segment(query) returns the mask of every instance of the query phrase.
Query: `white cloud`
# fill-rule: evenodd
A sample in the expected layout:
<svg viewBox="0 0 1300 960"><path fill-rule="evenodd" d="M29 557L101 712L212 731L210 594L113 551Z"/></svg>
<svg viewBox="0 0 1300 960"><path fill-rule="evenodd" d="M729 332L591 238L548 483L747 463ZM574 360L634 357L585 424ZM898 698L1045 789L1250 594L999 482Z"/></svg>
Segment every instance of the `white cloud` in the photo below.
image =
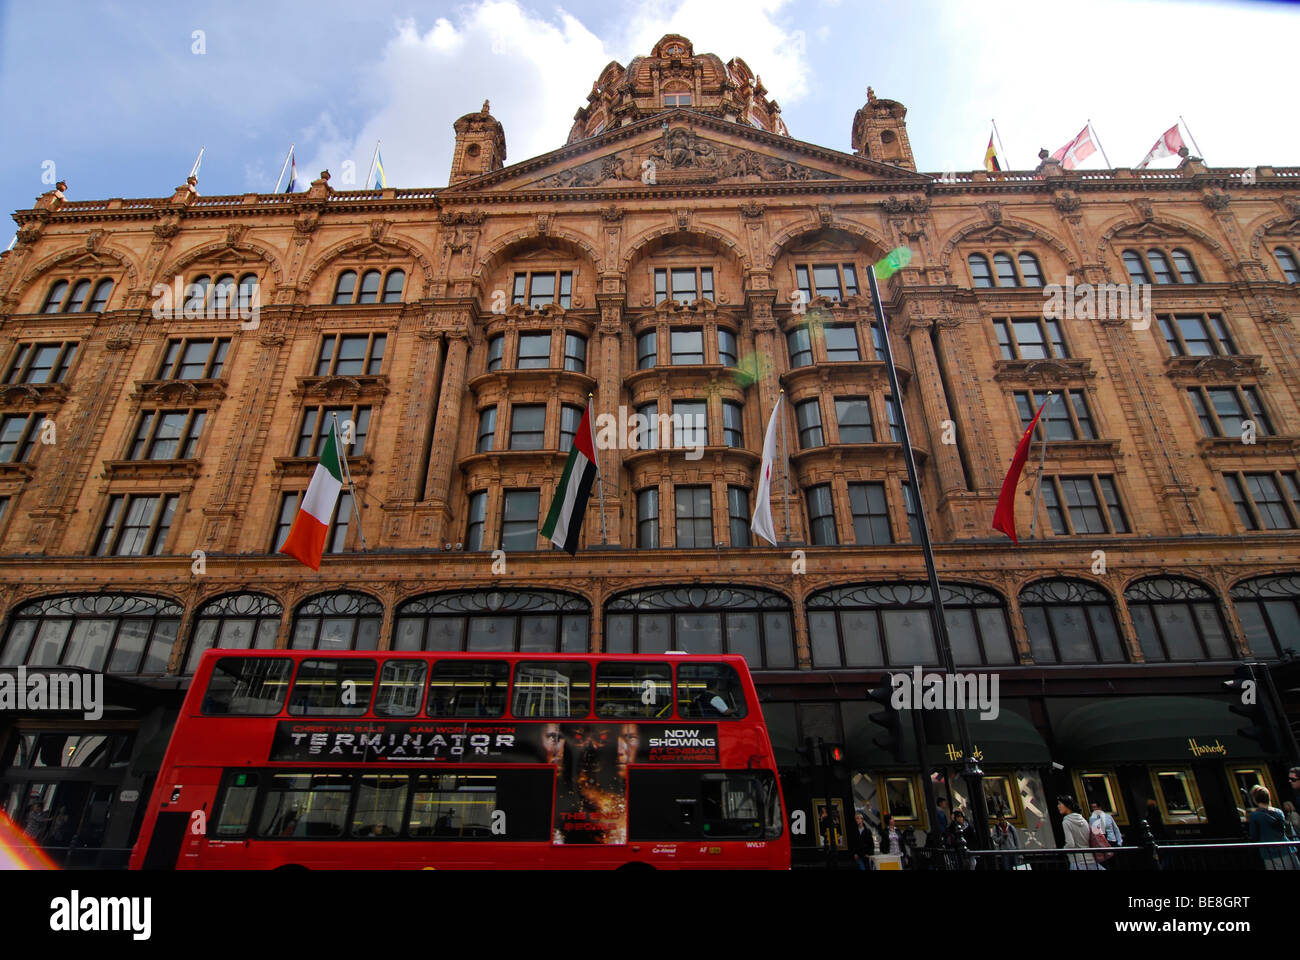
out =
<svg viewBox="0 0 1300 960"><path fill-rule="evenodd" d="M597 74L613 59L626 65L634 55L645 55L664 33L679 32L692 39L697 53L714 52L725 61L739 55L761 76L770 94L784 104L807 94L809 77L805 39L777 23L777 15L788 0L760 0L755 4L684 0L674 8L647 0L632 9L621 36L604 42L575 17L561 10L551 19L526 9L514 0L484 0L422 30L413 20L396 24L394 37L362 73L366 78L357 98L372 105L360 130L340 132L330 114L323 114L299 136L301 180L305 183L328 167L336 188L363 187L376 139L380 139L389 185L445 186L454 142L453 121L490 99L492 114L504 124L509 164L564 146L577 109L584 105ZM345 158L355 163L355 184L343 183L340 175Z"/></svg>

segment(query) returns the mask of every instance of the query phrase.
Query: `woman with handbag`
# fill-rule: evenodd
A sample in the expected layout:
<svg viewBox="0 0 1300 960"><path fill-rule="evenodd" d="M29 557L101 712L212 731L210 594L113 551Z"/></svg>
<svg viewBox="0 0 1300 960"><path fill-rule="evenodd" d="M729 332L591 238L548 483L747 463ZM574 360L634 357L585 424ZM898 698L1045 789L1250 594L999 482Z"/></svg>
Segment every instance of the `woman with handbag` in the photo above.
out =
<svg viewBox="0 0 1300 960"><path fill-rule="evenodd" d="M1090 850L1091 834L1088 822L1078 811L1077 805L1073 798L1063 795L1058 798L1058 811L1062 817L1062 828L1064 836L1064 848L1069 850L1082 849L1085 853L1073 853L1068 856L1070 870L1099 870L1103 869Z"/></svg>

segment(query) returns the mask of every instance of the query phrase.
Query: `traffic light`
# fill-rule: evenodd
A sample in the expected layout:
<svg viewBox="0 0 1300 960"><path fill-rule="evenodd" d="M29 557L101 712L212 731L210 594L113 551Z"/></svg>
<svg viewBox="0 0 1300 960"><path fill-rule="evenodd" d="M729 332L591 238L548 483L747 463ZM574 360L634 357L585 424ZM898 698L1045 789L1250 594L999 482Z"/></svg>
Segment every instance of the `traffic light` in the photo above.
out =
<svg viewBox="0 0 1300 960"><path fill-rule="evenodd" d="M881 711L874 712L870 717L871 722L883 728L883 733L872 740L874 744L891 755L895 763L903 763L902 753L901 720L899 713L891 704L893 690L890 674L886 674L883 683L879 686L870 690L867 695L868 700L874 701L882 707Z"/></svg>
<svg viewBox="0 0 1300 960"><path fill-rule="evenodd" d="M1260 690L1251 667L1242 664L1234 670L1234 680L1225 682L1225 686L1234 693L1237 701L1229 706L1229 711L1246 719L1249 725L1238 729L1238 735L1258 743L1265 753L1275 753L1278 749L1272 718L1265 700L1260 700Z"/></svg>
<svg viewBox="0 0 1300 960"><path fill-rule="evenodd" d="M849 779L849 770L844 745L837 743L822 744L823 761L829 771L829 775L837 781Z"/></svg>

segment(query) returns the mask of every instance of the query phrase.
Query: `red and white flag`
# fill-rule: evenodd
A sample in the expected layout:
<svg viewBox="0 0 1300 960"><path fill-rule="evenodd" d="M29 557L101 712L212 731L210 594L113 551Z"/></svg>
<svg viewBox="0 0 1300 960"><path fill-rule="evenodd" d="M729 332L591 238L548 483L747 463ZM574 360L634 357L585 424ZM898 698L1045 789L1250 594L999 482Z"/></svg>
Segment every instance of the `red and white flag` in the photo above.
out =
<svg viewBox="0 0 1300 960"><path fill-rule="evenodd" d="M1063 168L1067 170L1075 169L1078 164L1095 152L1096 147L1091 135L1090 125L1086 125L1079 135L1053 153L1052 158L1060 162Z"/></svg>
<svg viewBox="0 0 1300 960"><path fill-rule="evenodd" d="M1137 165L1136 169L1145 169L1151 160L1176 155L1185 145L1180 133L1179 125L1177 123L1164 133L1141 162Z"/></svg>
<svg viewBox="0 0 1300 960"><path fill-rule="evenodd" d="M755 510L751 525L751 529L774 545L778 545L774 529L770 495L772 470L774 465L777 441L778 419L781 408L781 398L778 394L778 399L770 417L764 441L760 475L756 498Z"/></svg>

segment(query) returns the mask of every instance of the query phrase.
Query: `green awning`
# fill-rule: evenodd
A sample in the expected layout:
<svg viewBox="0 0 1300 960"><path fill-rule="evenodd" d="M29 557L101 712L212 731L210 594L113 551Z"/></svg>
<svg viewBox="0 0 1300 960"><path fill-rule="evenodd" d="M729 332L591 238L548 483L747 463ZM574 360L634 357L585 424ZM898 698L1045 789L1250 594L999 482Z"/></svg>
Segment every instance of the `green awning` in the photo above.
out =
<svg viewBox="0 0 1300 960"><path fill-rule="evenodd" d="M1003 709L995 719L980 719L977 711L966 710L966 719L978 760L982 767L1041 766L1050 762L1049 750L1040 733L1030 721L1014 711ZM919 766L911 713L904 711L902 717L903 760L901 764L871 741L883 735L883 729L868 719L845 731L848 758L854 769L860 771L899 766ZM927 765L955 764L961 762L961 752L952 712L932 711L926 717Z"/></svg>
<svg viewBox="0 0 1300 960"><path fill-rule="evenodd" d="M1230 712L1228 702L1199 697L1160 696L1156 697L1120 697L1079 707L1055 724L1055 736L1059 761L1073 766L1091 763L1145 763L1176 760L1220 759L1229 760L1262 757L1261 745L1237 735L1237 729L1245 725L1244 719Z"/></svg>

